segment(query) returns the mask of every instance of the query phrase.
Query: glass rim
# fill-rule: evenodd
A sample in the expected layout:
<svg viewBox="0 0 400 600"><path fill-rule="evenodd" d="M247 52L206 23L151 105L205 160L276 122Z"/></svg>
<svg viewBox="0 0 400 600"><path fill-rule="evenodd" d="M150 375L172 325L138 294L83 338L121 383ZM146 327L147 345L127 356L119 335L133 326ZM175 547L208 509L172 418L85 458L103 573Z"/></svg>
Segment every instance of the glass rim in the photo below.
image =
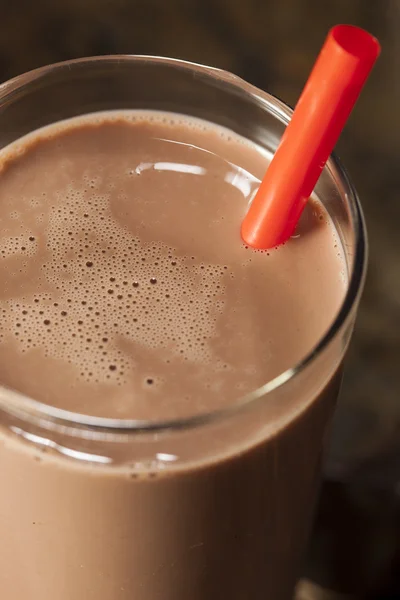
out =
<svg viewBox="0 0 400 600"><path fill-rule="evenodd" d="M350 273L346 292L340 308L329 328L310 351L296 364L251 392L245 395L228 407L177 419L158 420L120 419L93 416L54 407L26 396L16 391L0 386L0 407L13 414L17 413L19 417L38 419L43 423L43 419L58 427L90 430L92 433L130 434L142 432L159 432L167 430L182 430L206 424L237 413L276 391L301 373L320 355L346 323L361 294L366 273L367 253L367 236L363 213L357 193L346 171L334 153L332 153L324 168L334 181L340 181L350 213L351 226L355 236L355 245L352 269ZM8 96L29 83L70 67L89 66L94 63L140 63L159 64L196 72L212 79L225 81L258 101L264 111L276 116L286 125L290 120L293 110L281 100L249 83L240 77L225 70L180 59L146 55L126 55L122 54L87 57L54 63L26 72L0 84L0 107Z"/></svg>

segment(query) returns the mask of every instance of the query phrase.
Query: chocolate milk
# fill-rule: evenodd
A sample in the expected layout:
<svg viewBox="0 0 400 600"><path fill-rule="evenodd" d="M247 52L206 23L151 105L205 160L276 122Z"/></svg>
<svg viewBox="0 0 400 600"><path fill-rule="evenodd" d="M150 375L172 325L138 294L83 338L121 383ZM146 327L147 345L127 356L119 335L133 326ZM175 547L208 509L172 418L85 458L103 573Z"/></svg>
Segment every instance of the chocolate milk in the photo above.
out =
<svg viewBox="0 0 400 600"><path fill-rule="evenodd" d="M257 252L242 245L239 226L269 161L264 152L227 130L175 115L144 112L109 112L61 122L30 135L2 151L0 179L0 277L0 384L49 406L91 417L140 420L149 423L183 419L232 408L242 399L302 360L315 346L337 315L347 286L342 251L329 217L316 199L309 203L293 238L277 249ZM324 390L301 394L289 405L271 406L261 434L250 411L219 430L207 427L178 434L146 434L134 440L101 441L47 430L43 423L26 426L17 415L5 415L0 437L0 592L4 600L256 600L290 598L307 532L318 471L323 435L337 390L338 376L334 376Z"/></svg>

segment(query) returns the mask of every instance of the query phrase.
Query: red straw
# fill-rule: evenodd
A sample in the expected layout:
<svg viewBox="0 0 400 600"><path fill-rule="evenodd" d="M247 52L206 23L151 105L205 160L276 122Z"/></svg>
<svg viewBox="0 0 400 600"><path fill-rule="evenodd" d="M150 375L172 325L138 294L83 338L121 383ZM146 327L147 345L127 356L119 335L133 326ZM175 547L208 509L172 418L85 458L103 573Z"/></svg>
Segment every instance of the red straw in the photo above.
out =
<svg viewBox="0 0 400 600"><path fill-rule="evenodd" d="M331 153L368 76L380 52L380 43L371 34L357 27L349 25L336 25L329 33L295 109L290 122L257 193L242 224L241 235L247 245L257 248L271 248L284 242L292 235L303 210Z"/></svg>

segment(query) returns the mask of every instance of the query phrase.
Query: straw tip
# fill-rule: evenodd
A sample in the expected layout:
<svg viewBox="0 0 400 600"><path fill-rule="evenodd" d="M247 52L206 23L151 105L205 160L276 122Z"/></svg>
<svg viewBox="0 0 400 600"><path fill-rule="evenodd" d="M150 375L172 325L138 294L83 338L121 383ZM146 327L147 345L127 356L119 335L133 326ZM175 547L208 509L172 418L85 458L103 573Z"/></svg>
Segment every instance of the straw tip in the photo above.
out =
<svg viewBox="0 0 400 600"><path fill-rule="evenodd" d="M335 26L331 29L330 34L334 41L346 52L358 58L365 60L370 60L375 61L378 57L381 51L381 46L377 38L365 30L355 25L344 24L340 24Z"/></svg>

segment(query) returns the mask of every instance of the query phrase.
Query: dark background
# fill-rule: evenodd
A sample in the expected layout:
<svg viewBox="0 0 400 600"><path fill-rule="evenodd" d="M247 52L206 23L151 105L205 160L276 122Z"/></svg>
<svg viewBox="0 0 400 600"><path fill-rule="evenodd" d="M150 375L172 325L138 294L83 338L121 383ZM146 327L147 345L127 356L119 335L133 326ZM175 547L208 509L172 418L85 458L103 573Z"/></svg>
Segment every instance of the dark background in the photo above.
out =
<svg viewBox="0 0 400 600"><path fill-rule="evenodd" d="M2 81L35 67L62 60L99 54L126 53L163 55L186 59L227 69L294 105L328 29L336 23L347 22L365 27L377 36L382 44L382 55L339 143L337 150L353 179L363 204L370 236L370 268L333 433L333 439L327 461L325 483L307 571L318 578L322 584L362 596L379 591L382 597L400 597L400 585L396 578L400 570L400 383L400 234L400 0L146 0L0 0L0 77ZM304 597L317 597L315 590L303 588Z"/></svg>

